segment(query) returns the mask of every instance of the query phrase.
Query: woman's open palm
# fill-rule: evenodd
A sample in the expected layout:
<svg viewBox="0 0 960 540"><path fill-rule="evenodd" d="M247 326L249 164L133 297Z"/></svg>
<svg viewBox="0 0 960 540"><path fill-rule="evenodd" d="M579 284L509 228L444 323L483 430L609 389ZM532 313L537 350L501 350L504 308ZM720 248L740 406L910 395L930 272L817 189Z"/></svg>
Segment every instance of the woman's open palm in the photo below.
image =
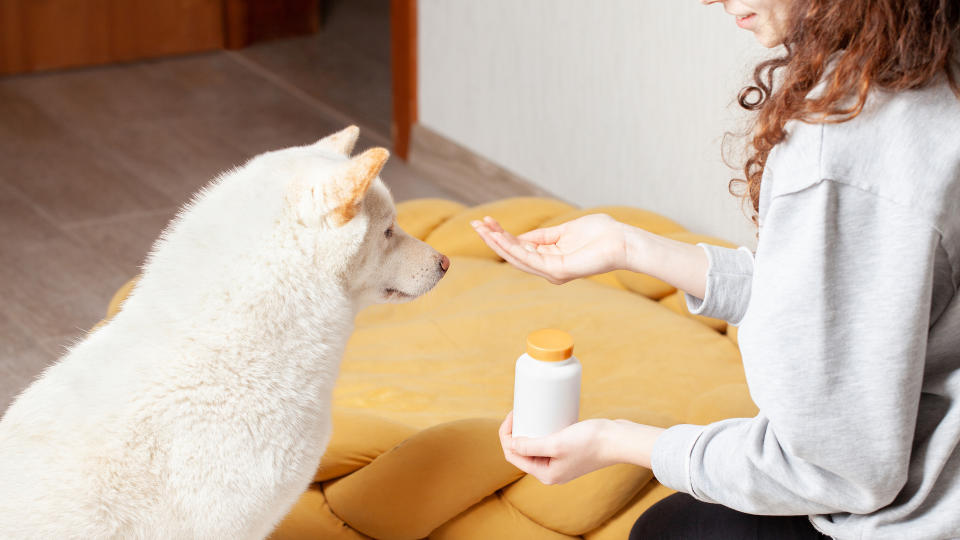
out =
<svg viewBox="0 0 960 540"><path fill-rule="evenodd" d="M591 214L553 227L538 229L516 236L505 231L493 218L487 217L482 221L473 221L472 225L487 245L508 262L514 266L529 273L541 276L555 284L561 284L578 278L610 271L622 267L626 251L624 225L605 214Z"/></svg>

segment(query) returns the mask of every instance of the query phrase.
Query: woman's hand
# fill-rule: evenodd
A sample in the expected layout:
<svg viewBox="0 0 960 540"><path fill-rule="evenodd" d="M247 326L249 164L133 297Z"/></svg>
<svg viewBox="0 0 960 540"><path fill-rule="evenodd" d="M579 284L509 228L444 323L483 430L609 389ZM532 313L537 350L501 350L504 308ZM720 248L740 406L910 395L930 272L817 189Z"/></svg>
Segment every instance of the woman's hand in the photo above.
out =
<svg viewBox="0 0 960 540"><path fill-rule="evenodd" d="M510 411L498 431L506 460L525 472L533 475L544 484L561 484L598 469L619 463L632 463L649 468L653 444L663 429L622 420L590 419L576 423L546 437L530 438L512 436L513 411Z"/></svg>
<svg viewBox="0 0 960 540"><path fill-rule="evenodd" d="M589 472L614 464L604 453L604 445L600 443L601 434L608 419L592 419L576 423L554 434L541 438L512 437L513 412L510 411L500 428L499 433L506 460L525 472L534 476L547 485L564 483Z"/></svg>
<svg viewBox="0 0 960 540"><path fill-rule="evenodd" d="M483 240L502 258L519 269L542 277L555 284L561 284L578 278L619 269L648 274L699 298L704 298L709 261L705 252L701 247L654 234L642 229L624 224L605 214L591 214L554 227L533 230L516 237L505 231L491 216L471 223Z"/></svg>
<svg viewBox="0 0 960 540"><path fill-rule="evenodd" d="M578 278L623 268L627 257L626 232L627 226L604 214L592 214L552 227L534 230L515 237L506 231L490 216L481 221L473 221L472 225L487 245L508 262L521 270L540 276L555 284L561 284Z"/></svg>

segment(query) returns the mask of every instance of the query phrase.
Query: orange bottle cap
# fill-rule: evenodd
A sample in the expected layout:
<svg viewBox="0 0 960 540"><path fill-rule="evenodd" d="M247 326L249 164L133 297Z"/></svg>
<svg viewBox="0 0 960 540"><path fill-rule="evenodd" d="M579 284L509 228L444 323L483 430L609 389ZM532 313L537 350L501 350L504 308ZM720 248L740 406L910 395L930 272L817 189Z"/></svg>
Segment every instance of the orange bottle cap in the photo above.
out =
<svg viewBox="0 0 960 540"><path fill-rule="evenodd" d="M553 362L566 360L572 356L574 343L572 337L568 333L561 330L553 329L542 329L530 333L527 338L527 354L536 360Z"/></svg>

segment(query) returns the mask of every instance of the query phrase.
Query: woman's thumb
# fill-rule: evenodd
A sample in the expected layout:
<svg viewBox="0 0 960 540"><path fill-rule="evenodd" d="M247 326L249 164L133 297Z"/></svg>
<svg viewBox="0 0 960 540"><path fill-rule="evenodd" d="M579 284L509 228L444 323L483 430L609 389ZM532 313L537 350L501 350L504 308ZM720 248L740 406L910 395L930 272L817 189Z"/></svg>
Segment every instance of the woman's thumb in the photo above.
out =
<svg viewBox="0 0 960 540"><path fill-rule="evenodd" d="M552 457L556 457L556 445L554 440L549 436L545 437L534 438L522 437L514 437L512 440L512 451L516 454L529 457L533 456Z"/></svg>

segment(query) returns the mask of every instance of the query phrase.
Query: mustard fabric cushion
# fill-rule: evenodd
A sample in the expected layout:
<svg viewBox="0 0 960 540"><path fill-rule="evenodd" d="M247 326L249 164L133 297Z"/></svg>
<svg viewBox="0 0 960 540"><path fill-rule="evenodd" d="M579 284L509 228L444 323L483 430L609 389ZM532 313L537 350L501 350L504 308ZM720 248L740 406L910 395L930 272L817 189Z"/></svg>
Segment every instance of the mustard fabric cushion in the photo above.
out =
<svg viewBox="0 0 960 540"><path fill-rule="evenodd" d="M641 512L671 492L656 482L648 469L627 465L612 466L559 486L545 486L505 462L496 431L512 404L513 371L528 332L545 327L563 328L575 337L575 354L583 364L581 417L623 418L664 427L681 422L704 423L728 417L753 415L757 412L748 395L733 329L724 322L690 315L680 294L670 286L648 277L621 271L557 286L508 266L478 239L468 222L486 215L494 216L513 234L557 224L591 213L606 212L617 219L686 242L729 243L693 234L674 222L649 211L622 206L578 209L560 200L527 197L502 200L472 208L435 198L398 204L399 225L450 257L452 267L434 291L409 304L372 306L358 315L334 392L333 435L311 486L271 537L275 538L489 539L494 538L555 539L565 538L624 539ZM110 314L120 308L130 284L111 301Z"/></svg>

